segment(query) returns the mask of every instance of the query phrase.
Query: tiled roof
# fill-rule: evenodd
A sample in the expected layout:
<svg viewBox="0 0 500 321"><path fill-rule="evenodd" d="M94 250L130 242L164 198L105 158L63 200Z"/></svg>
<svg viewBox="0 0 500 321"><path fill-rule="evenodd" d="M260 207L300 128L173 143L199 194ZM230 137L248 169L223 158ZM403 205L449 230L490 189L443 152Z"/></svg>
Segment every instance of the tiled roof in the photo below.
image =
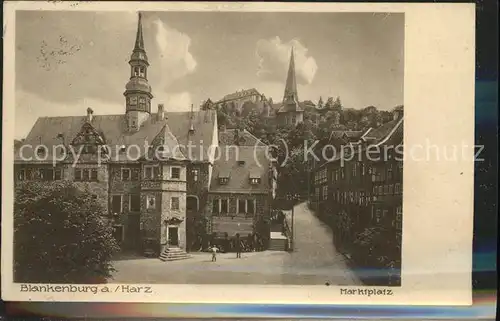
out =
<svg viewBox="0 0 500 321"><path fill-rule="evenodd" d="M244 129L243 130L239 130L238 134L239 146L266 146L259 139L249 132ZM238 130L239 129L228 129L222 130L222 128L219 132L219 145L235 145L235 136Z"/></svg>
<svg viewBox="0 0 500 321"><path fill-rule="evenodd" d="M377 128L373 129L366 135L373 138L366 143L360 143L355 145L354 153L364 152L369 146L380 145L384 144L385 145L395 146L403 143L403 133L404 135L403 126L404 120L402 116L400 119L394 120L387 123ZM319 166L325 165L323 164L334 162L338 160L344 156L340 153L337 153L335 158L328 161ZM360 146L361 148L355 147Z"/></svg>
<svg viewBox="0 0 500 321"><path fill-rule="evenodd" d="M165 120L157 120L157 115L153 113L137 132L129 132L126 126L125 115L94 115L92 121L92 125L105 141L106 145L110 147L112 153L119 146L129 146L134 145L142 147L146 141L150 144L153 140L167 124L169 130L177 140L181 148L189 145L190 141L193 146L191 156L192 160L208 161L207 149L212 144L212 140L216 114L214 110L193 112L165 112ZM60 157L62 153L50 154L53 148L62 144L68 145L79 132L86 121L86 116L67 116L65 117L43 117L39 118L24 141L24 145L36 146L41 144L47 147L49 151L49 159L52 163L52 156ZM24 148L23 157L35 156L32 148ZM189 132L191 121L195 131ZM16 153L16 160L20 160L19 153ZM200 154L202 147L205 151Z"/></svg>
<svg viewBox="0 0 500 321"><path fill-rule="evenodd" d="M399 120L393 120L384 124L377 128L372 129L370 132L365 135L365 138L370 139L378 140L383 138L389 134L391 130L395 127Z"/></svg>
<svg viewBox="0 0 500 321"><path fill-rule="evenodd" d="M260 194L269 192L269 174L271 161L267 158L267 147L235 146L220 146L217 155L216 161L214 163L212 179L209 192L212 193L258 193ZM250 172L254 176L260 174L260 184L256 185L250 184ZM229 179L227 184L221 185L218 178L225 176L229 171ZM244 163L238 162L243 160Z"/></svg>

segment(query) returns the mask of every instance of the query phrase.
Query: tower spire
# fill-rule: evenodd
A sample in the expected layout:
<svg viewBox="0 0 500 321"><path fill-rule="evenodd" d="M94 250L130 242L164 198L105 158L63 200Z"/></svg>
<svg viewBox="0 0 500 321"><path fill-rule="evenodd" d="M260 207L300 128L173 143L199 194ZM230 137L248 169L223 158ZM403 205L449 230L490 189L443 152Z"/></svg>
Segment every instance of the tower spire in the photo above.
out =
<svg viewBox="0 0 500 321"><path fill-rule="evenodd" d="M298 93L297 88L295 68L294 55L294 49L292 45L291 51L289 67L287 77L286 83L283 100L283 103L289 104L294 103L298 103Z"/></svg>
<svg viewBox="0 0 500 321"><path fill-rule="evenodd" d="M144 43L142 29L142 15L140 11L138 14L138 24L137 28L136 39L135 43L134 50L144 50Z"/></svg>

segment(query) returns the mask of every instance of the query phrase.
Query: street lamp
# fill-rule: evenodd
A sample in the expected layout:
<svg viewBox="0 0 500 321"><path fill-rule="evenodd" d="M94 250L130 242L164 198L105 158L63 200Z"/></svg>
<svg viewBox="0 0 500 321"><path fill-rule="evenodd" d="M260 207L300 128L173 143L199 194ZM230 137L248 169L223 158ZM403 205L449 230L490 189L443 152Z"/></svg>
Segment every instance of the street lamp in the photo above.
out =
<svg viewBox="0 0 500 321"><path fill-rule="evenodd" d="M290 201L291 205L292 205L291 214L292 214L291 221L291 249L293 252L295 243L294 241L295 239L294 222L294 209L295 201L299 199L299 195L296 193L290 193L288 194L287 195L287 200Z"/></svg>

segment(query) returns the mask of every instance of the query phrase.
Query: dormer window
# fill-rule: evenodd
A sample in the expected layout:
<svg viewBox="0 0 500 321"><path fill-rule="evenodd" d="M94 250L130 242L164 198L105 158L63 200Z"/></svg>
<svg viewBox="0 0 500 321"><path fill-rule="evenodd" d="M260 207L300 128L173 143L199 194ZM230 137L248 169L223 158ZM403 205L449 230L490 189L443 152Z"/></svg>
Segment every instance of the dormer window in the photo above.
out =
<svg viewBox="0 0 500 321"><path fill-rule="evenodd" d="M119 152L122 153L124 153L126 150L126 146L125 145L121 145L119 148Z"/></svg>
<svg viewBox="0 0 500 321"><path fill-rule="evenodd" d="M256 185L260 184L260 180L261 182L260 178L251 178L250 180L250 184L252 185Z"/></svg>
<svg viewBox="0 0 500 321"><path fill-rule="evenodd" d="M243 160L238 160L238 165L241 166L245 165L245 161Z"/></svg>
<svg viewBox="0 0 500 321"><path fill-rule="evenodd" d="M227 185L227 184L229 180L229 178L225 177L219 177L219 184L222 185Z"/></svg>
<svg viewBox="0 0 500 321"><path fill-rule="evenodd" d="M44 157L46 155L46 151L45 147L41 146L40 146L36 149L36 153L38 157Z"/></svg>

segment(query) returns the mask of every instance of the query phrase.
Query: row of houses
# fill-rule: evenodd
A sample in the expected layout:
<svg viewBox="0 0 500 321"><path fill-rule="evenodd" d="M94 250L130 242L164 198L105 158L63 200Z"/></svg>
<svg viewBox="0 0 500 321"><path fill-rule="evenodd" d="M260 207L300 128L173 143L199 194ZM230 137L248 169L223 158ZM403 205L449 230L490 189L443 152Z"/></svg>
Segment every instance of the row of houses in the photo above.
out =
<svg viewBox="0 0 500 321"><path fill-rule="evenodd" d="M344 153L338 152L327 159L319 160L311 158L311 191L309 199L310 206L332 227L336 240L336 246L349 256L366 256L357 245L365 244L370 252L379 250L378 255L398 264L401 260L402 205L403 181L403 107L398 107L393 112L393 120L379 127L362 132L347 132L342 134L332 133L329 139L316 149L317 155L321 155L321 149L328 145L338 150L344 148Z"/></svg>

